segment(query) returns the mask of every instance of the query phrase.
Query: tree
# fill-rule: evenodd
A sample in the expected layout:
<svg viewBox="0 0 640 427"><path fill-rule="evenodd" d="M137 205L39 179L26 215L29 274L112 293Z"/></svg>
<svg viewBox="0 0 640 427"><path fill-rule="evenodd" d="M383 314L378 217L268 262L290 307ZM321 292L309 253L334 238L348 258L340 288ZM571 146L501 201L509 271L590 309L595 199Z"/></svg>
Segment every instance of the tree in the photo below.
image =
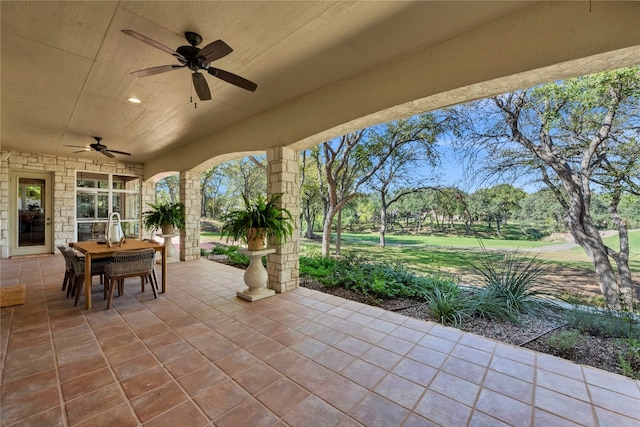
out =
<svg viewBox="0 0 640 427"><path fill-rule="evenodd" d="M320 183L325 195L326 207L323 227L322 256L328 256L330 248L330 239L332 227L337 215L337 223L336 252L339 253L340 243L340 221L339 214L342 206L356 196L361 187L379 170L396 149L417 141L429 141L432 135L435 122L432 115L425 114L407 119L400 120L361 130L345 135L336 140L324 142L318 154L318 163L322 178Z"/></svg>
<svg viewBox="0 0 640 427"><path fill-rule="evenodd" d="M624 193L640 194L638 163L640 149L636 137L640 123L638 104L640 92L640 69L636 67L591 75L499 96L487 101L474 103L471 107L457 109L459 124L475 122L470 135L473 142L482 144L491 155L487 159L490 173L498 174L514 171L536 175L552 192L562 207L565 223L575 240L592 260L601 290L609 306L620 307L623 302L629 305L633 293L640 294L640 286L633 283L629 267L628 235L625 220L619 216L618 207ZM607 246L602 239L591 213L594 185L609 195L609 215L617 230L620 240L620 249ZM477 114L479 106L483 112L482 121ZM617 269L613 268L611 260L615 262Z"/></svg>
<svg viewBox="0 0 640 427"><path fill-rule="evenodd" d="M155 186L155 193L156 203L175 203L178 201L179 183L179 174L168 176L158 181Z"/></svg>
<svg viewBox="0 0 640 427"><path fill-rule="evenodd" d="M225 177L220 167L218 165L207 170L201 174L200 184L201 194L201 216L206 217L208 216L214 218L218 217L221 213L221 200L223 196L223 188L225 181Z"/></svg>
<svg viewBox="0 0 640 427"><path fill-rule="evenodd" d="M434 166L437 158L437 154L433 147L439 128L434 124L431 128L432 132L421 139L403 145L395 149L372 176L369 185L378 195L380 199L380 212L379 247L385 247L385 237L387 230L387 216L390 206L394 204L407 195L421 191L429 187L425 185L428 179L424 175L426 166ZM390 133L385 137L392 138Z"/></svg>

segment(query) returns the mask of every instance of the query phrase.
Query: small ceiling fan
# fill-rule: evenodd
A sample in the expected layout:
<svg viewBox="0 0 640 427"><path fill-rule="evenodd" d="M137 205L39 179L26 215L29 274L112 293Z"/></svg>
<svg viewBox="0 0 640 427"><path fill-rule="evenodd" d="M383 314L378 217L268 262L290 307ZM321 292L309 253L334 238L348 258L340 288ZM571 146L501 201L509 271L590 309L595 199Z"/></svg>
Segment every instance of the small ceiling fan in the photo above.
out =
<svg viewBox="0 0 640 427"><path fill-rule="evenodd" d="M202 42L202 38L199 34L192 32L185 32L185 37L190 45L178 47L175 51L164 45L132 30L120 30L124 33L175 57L181 65L165 65L153 67L132 72L131 74L137 77L144 77L187 67L192 71L193 85L200 100L211 100L211 94L206 80L199 70L204 70L211 75L248 91L255 91L258 85L235 74L210 66L211 62L219 59L231 53L233 49L221 40L217 40L201 48L196 47Z"/></svg>
<svg viewBox="0 0 640 427"><path fill-rule="evenodd" d="M79 153L87 151L92 151L90 150L96 151L110 158L115 158L113 153L122 155L131 156L131 154L126 152L115 150L111 150L105 145L101 143L102 137L94 137L97 143L92 143L88 147L73 145L65 145L66 147L83 148L82 150L76 151L73 153Z"/></svg>

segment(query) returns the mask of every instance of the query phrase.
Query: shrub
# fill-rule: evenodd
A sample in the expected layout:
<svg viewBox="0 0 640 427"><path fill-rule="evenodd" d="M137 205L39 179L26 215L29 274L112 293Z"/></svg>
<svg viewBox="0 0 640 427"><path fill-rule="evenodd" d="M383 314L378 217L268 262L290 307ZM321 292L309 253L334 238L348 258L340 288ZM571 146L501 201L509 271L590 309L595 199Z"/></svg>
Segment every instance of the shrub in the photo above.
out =
<svg viewBox="0 0 640 427"><path fill-rule="evenodd" d="M567 330L553 333L549 338L548 343L549 347L553 350L559 355L567 357L572 355L576 344L580 341L580 331L574 329L572 330Z"/></svg>
<svg viewBox="0 0 640 427"><path fill-rule="evenodd" d="M435 286L431 294L426 299L428 306L428 312L430 316L434 318L439 322L446 325L460 326L464 320L470 317L474 311L473 302L464 294L459 289L447 288L442 288Z"/></svg>
<svg viewBox="0 0 640 427"><path fill-rule="evenodd" d="M522 256L516 251L508 255L502 261L496 261L480 241L482 252L477 258L477 262L470 264L481 277L483 288L479 296L484 308L480 311L485 315L496 316L500 318L515 318L519 314L533 310L540 306L541 300L534 297L542 294L539 285L539 281L544 271L542 263L538 261L536 256L529 258L526 254ZM501 305L505 310L497 310Z"/></svg>
<svg viewBox="0 0 640 427"><path fill-rule="evenodd" d="M618 338L625 338L640 339L640 326L636 317L628 313L624 313L620 314L609 311L598 311L575 308L567 312L567 320L572 326L572 327L595 336Z"/></svg>
<svg viewBox="0 0 640 427"><path fill-rule="evenodd" d="M456 279L452 276L448 276L440 274L429 276L419 276L409 271L402 264L376 261L352 254L347 254L337 258L320 257L320 255L300 257L300 272L302 276L313 277L326 286L339 286L376 298L419 298L423 299L432 294L434 286L456 286Z"/></svg>
<svg viewBox="0 0 640 427"><path fill-rule="evenodd" d="M628 348L627 350L623 351L619 354L619 361L622 372L622 374L633 379L640 380L640 340L634 339L627 340Z"/></svg>

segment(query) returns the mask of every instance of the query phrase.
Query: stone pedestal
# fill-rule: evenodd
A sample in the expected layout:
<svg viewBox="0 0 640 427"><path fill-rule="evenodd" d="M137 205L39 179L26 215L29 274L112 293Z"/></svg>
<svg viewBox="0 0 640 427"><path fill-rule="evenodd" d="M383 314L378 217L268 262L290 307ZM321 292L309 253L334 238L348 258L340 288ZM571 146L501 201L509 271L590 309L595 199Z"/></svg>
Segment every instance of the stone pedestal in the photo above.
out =
<svg viewBox="0 0 640 427"><path fill-rule="evenodd" d="M167 263L179 262L179 255L175 247L172 242L172 238L178 235L176 232L172 234L157 234L157 236L164 239L164 246L166 247L167 259Z"/></svg>
<svg viewBox="0 0 640 427"><path fill-rule="evenodd" d="M275 249L266 249L255 251L244 249L238 251L250 258L250 263L244 274L244 280L248 288L243 291L238 291L237 296L248 301L256 301L274 295L275 291L267 288L268 280L268 274L265 268L262 264L261 259L264 256L275 252Z"/></svg>

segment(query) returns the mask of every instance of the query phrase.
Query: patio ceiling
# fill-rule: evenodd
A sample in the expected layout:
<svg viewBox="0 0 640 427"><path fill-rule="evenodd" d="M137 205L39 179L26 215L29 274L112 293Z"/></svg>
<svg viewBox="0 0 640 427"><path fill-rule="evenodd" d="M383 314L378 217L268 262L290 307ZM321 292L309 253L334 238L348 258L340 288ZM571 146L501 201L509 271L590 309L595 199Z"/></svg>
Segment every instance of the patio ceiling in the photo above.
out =
<svg viewBox="0 0 640 427"><path fill-rule="evenodd" d="M244 152L258 152L279 144L304 148L356 128L529 85L590 72L637 64L640 53L640 4L635 2L292 2L257 1L235 2L53 2L1 1L1 149L106 159L94 152L75 154L67 145L87 146L98 135L110 149L131 152L131 158L117 158L145 164L146 178L162 172L200 168ZM134 30L173 49L186 44L183 33L190 30L203 35L203 45L220 38L235 50L212 65L257 82L257 92L246 91L207 75L213 100L190 102L191 97L196 98L188 71L182 70L141 78L130 75L131 71L178 62L171 56L122 33L123 29ZM143 100L138 106L127 101L131 95Z"/></svg>

